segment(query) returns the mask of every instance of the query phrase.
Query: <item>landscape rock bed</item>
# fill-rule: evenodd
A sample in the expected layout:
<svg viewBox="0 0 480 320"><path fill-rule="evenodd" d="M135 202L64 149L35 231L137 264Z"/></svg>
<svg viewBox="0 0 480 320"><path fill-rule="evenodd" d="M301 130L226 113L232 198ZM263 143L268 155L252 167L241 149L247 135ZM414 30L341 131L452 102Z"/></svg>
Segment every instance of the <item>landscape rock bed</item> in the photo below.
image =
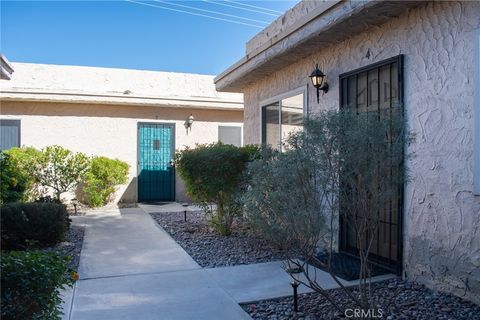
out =
<svg viewBox="0 0 480 320"><path fill-rule="evenodd" d="M286 257L285 253L272 245L266 240L257 235L249 228L239 225L235 226L233 234L229 236L221 236L209 228L203 212L187 212L187 222L184 222L184 212L166 213L151 213L152 216L159 225L172 236L173 239L182 246L189 255L201 266L207 268L259 263L285 259Z"/></svg>
<svg viewBox="0 0 480 320"><path fill-rule="evenodd" d="M396 320L407 320L414 319L418 320L443 319L459 320L463 319L467 320L480 319L480 306L451 295L432 291L422 285L407 282L397 279L372 284L375 299L383 311L381 319ZM291 319L301 320L336 319L349 318L335 310L330 303L318 293L299 294L299 312L294 312L292 297L288 297L262 301L241 305L244 310L254 319L274 319L278 320ZM344 301L346 306L349 301L341 290L336 289L328 291L334 296L335 301Z"/></svg>
<svg viewBox="0 0 480 320"><path fill-rule="evenodd" d="M69 267L74 270L78 270L79 263L81 251L82 248L85 229L84 226L74 226L72 225L66 233L65 236L65 240L54 247L45 250L48 251L60 251L67 255L71 256L71 260L69 264Z"/></svg>

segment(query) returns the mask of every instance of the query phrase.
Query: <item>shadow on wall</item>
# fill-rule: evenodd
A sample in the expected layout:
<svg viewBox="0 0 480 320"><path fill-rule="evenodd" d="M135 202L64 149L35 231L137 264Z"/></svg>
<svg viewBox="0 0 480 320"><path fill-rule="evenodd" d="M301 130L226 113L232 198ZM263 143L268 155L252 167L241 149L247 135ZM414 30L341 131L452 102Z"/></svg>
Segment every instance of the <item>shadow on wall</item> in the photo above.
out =
<svg viewBox="0 0 480 320"><path fill-rule="evenodd" d="M120 188L117 187L115 194L113 194L108 204L117 204L121 207L129 207L137 202L137 177L133 177L126 186L120 186ZM176 177L175 188L175 202L181 202L192 203L192 201L186 194L184 183L177 173ZM85 203L85 196L82 185L80 184L75 191L75 196L81 203Z"/></svg>
<svg viewBox="0 0 480 320"><path fill-rule="evenodd" d="M182 179L177 173L176 175L175 194L175 198L176 202L180 202L191 203L193 202L188 196L186 193L184 181Z"/></svg>
<svg viewBox="0 0 480 320"><path fill-rule="evenodd" d="M122 205L132 204L136 203L136 198L137 178L135 177L129 181L128 185L124 189L123 186L117 186L115 192L110 197L107 205L115 203L115 204ZM79 202L86 204L86 196L83 190L84 184L80 183L74 191L75 197Z"/></svg>
<svg viewBox="0 0 480 320"><path fill-rule="evenodd" d="M127 186L120 197L119 196L118 204L133 204L137 202L136 196L137 188L137 177L133 177L129 182Z"/></svg>
<svg viewBox="0 0 480 320"><path fill-rule="evenodd" d="M91 117L125 118L132 119L156 119L185 121L193 112L195 117L195 121L212 122L243 122L243 110L210 110L168 107L164 107L160 108L155 106L117 105L102 104L102 108L94 108L90 105L86 104L52 103L39 102L34 104L23 102L14 102L6 101L2 103L2 114L13 115L33 115L62 117L60 116Z"/></svg>
<svg viewBox="0 0 480 320"><path fill-rule="evenodd" d="M447 250L434 241L426 240L422 237L415 237L411 240L407 271L410 279L445 292L452 293L464 299L480 304L480 273L478 256L468 251L469 245L458 245L456 250ZM423 257L430 257L430 261L427 266Z"/></svg>

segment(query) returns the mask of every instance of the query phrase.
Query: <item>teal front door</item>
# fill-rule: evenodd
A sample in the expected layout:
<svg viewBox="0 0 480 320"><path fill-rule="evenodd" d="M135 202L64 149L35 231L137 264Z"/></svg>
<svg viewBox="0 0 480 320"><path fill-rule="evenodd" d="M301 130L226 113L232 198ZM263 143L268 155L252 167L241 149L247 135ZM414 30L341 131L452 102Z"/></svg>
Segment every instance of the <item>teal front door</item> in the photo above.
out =
<svg viewBox="0 0 480 320"><path fill-rule="evenodd" d="M140 123L138 127L138 197L139 202L160 201L174 201L175 179L174 169L170 163L174 156L175 145L174 142L174 124L147 123Z"/></svg>

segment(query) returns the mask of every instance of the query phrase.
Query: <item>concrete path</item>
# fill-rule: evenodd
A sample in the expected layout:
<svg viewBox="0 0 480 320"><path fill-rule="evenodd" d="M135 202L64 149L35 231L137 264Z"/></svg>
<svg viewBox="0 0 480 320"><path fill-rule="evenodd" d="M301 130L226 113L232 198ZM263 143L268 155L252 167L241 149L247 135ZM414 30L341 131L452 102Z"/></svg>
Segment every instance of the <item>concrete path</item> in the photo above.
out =
<svg viewBox="0 0 480 320"><path fill-rule="evenodd" d="M280 261L273 262L206 269L205 272L238 303L249 303L254 301L278 298L292 295L291 278L283 269L283 263ZM316 274L315 280L326 290L340 287L328 273L310 266L309 270L311 275ZM372 282L381 281L397 277L393 273L372 278ZM340 282L346 287L358 285L358 280L348 281L340 279ZM307 287L301 284L298 289L298 293L306 293L313 291ZM308 283L305 276L301 275L301 281Z"/></svg>
<svg viewBox="0 0 480 320"><path fill-rule="evenodd" d="M230 320L251 318L237 304L260 300L288 296L292 294L291 279L283 269L281 261L274 262L207 269L202 269L162 228L157 225L147 212L164 212L183 211L185 208L178 204L168 204L164 206L141 205L141 208L94 211L84 217L77 217L75 223L85 224L86 229L79 269L80 278L71 292L66 292L65 319L72 320L111 319L171 319L188 320L214 319ZM326 290L339 287L327 273L317 269L317 279ZM393 274L372 279L378 282L393 277ZM307 287L300 286L299 293L311 292ZM355 285L357 281L341 281L347 286ZM186 210L198 210L194 206Z"/></svg>
<svg viewBox="0 0 480 320"><path fill-rule="evenodd" d="M119 209L89 215L86 225L86 231L80 261L79 271L80 279L99 278L133 274L200 269L199 265L164 231L155 224L150 216L141 209L135 208L131 209Z"/></svg>
<svg viewBox="0 0 480 320"><path fill-rule="evenodd" d="M80 279L74 288L70 314L65 318L73 320L108 319L221 319L251 319L226 292L218 286L164 230L158 227L151 217L141 209L118 209L90 214L83 219L86 225L86 230L79 268Z"/></svg>

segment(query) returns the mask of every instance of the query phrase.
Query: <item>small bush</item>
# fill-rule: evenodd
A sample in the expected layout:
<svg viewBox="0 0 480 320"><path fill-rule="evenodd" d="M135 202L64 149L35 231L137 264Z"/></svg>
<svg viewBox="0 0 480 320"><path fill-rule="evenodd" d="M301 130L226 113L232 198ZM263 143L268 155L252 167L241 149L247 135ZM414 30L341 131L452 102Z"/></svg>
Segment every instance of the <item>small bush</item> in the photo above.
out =
<svg viewBox="0 0 480 320"><path fill-rule="evenodd" d="M1 315L3 320L18 319L61 319L60 303L61 305L60 289L66 285L72 286L75 274L67 268L69 258L55 252L27 251L13 251L11 252L2 252L1 267Z"/></svg>
<svg viewBox="0 0 480 320"><path fill-rule="evenodd" d="M116 185L127 183L129 166L127 163L117 159L111 159L104 157L94 157L91 161L86 174L86 177L83 183L83 190L85 197L85 201L89 206L94 207L102 206L107 204L111 196L114 194Z"/></svg>
<svg viewBox="0 0 480 320"><path fill-rule="evenodd" d="M26 249L32 245L42 247L54 245L64 239L64 235L70 225L68 214L64 205L57 203L10 203L1 206L1 230L2 250L21 250Z"/></svg>
<svg viewBox="0 0 480 320"><path fill-rule="evenodd" d="M61 194L72 190L83 178L89 164L89 159L84 153L74 153L57 145L45 147L42 151L39 163L40 165L39 169L36 173L36 177L39 183L44 187L53 189L56 199L60 200Z"/></svg>
<svg viewBox="0 0 480 320"><path fill-rule="evenodd" d="M239 148L232 145L227 145L220 143L214 143L205 145L197 145L195 149L186 149L176 154L176 165L177 171L185 183L186 191L192 199L203 207L209 216L209 222L220 234L227 235L231 234L231 228L234 217L239 211L239 207L235 200L234 194L238 190L246 164L256 155L258 148L252 146ZM212 211L210 204L216 204L216 210Z"/></svg>
<svg viewBox="0 0 480 320"><path fill-rule="evenodd" d="M38 162L40 155L39 151L30 147L24 147L20 148L14 148L1 152L0 157L0 162L1 174L0 178L1 186L1 192L0 199L1 203L32 200L37 196L37 188L35 173L38 168Z"/></svg>

